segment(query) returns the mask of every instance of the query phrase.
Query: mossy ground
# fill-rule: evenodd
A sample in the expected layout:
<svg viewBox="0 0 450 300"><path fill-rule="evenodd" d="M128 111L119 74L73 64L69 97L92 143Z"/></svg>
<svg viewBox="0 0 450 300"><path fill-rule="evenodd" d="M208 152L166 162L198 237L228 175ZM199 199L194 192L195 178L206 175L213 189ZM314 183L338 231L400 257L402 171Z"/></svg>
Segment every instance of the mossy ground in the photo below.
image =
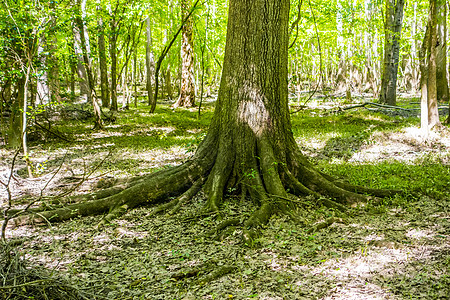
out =
<svg viewBox="0 0 450 300"><path fill-rule="evenodd" d="M394 116L361 108L339 113L329 113L345 100L324 100L311 101L308 108L292 115L293 132L299 145L320 169L332 175L348 179L352 183L377 188L393 188L406 190L406 195L387 199L380 205L369 204L351 210L345 214L307 202L295 212L296 222L285 216L274 216L253 245L242 245L240 228L230 228L227 236L207 237L206 232L220 221L212 217L191 218L205 203L201 193L175 216L160 215L150 216L153 206L135 209L100 230L95 228L102 216L81 218L50 226L24 226L6 231L9 238L23 238L19 251L30 261L61 273L82 289L91 288L100 299L446 299L450 293L449 264L450 242L449 209L450 189L450 133L445 127L424 143L416 134L419 121L415 113ZM206 132L213 110L213 102L207 102L200 119L196 109L170 109L170 103L159 105L155 115L149 115L145 105L118 113L116 122L97 132L90 131L91 122L59 120L52 126L77 141L72 143L52 140L31 142L31 158L36 167L37 179L26 179L22 161L18 166L18 173L12 187L13 195L38 194L56 168L63 162L63 167L44 193L50 196L72 188L96 166L101 163L76 192L87 192L112 184L116 179L139 175L180 163L189 157ZM230 198L222 208L225 216L247 218L255 207L250 199ZM207 284L201 284L199 280L221 266L233 266L234 271ZM195 277L180 279L176 275L196 268L200 270ZM333 217L338 221L325 228L314 230L318 224ZM2 161L1 170L2 179L8 174L9 158ZM399 104L411 108L411 99L402 99ZM11 157L11 152L1 149L2 156Z"/></svg>

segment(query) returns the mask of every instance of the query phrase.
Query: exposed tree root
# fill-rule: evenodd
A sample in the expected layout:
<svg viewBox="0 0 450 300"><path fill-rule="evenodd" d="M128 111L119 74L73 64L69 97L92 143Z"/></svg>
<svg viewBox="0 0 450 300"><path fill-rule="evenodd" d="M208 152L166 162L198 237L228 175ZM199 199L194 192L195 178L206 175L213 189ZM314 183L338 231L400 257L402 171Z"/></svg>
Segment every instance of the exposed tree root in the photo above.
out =
<svg viewBox="0 0 450 300"><path fill-rule="evenodd" d="M222 277L232 272L237 268L233 266L224 266L215 270L209 274L199 279L196 283L202 285L202 284L206 284Z"/></svg>
<svg viewBox="0 0 450 300"><path fill-rule="evenodd" d="M194 277L201 277L193 282L199 285L206 284L226 275L234 271L237 268L233 266L223 266L218 268L216 264L212 264L212 272L211 269L211 262L210 264L202 265L186 270L180 271L171 275L171 278L175 280L183 280Z"/></svg>
<svg viewBox="0 0 450 300"><path fill-rule="evenodd" d="M174 199L167 203L164 203L156 207L155 208L149 215L149 217L153 216L161 212L164 212L170 210L169 214L175 214L181 207L184 204L194 197L201 189L204 181L203 179L199 179L185 192L180 196Z"/></svg>
<svg viewBox="0 0 450 300"><path fill-rule="evenodd" d="M207 155L201 160L197 154L194 159L179 166L133 180L90 194L71 197L70 201L81 201L63 208L21 216L13 220L15 225L48 222L55 222L82 216L107 213L99 225L110 222L137 206L160 203L149 216L162 212L175 213L204 187L208 199L205 204L205 210L199 214L218 213L223 202L226 189L230 184L240 187L243 197L250 196L259 206L248 219L236 218L226 220L208 232L208 236L216 235L220 239L224 238L222 232L231 227L228 234L234 230L234 226L242 226L244 243L249 243L258 236L259 229L268 222L272 215L279 212L291 215L291 209L302 205L306 196L315 198L318 204L342 211L346 211L346 205L364 202L375 198L360 193L365 193L381 197L391 196L401 191L373 189L348 184L317 171L308 163L299 164L291 171L287 164L277 164L271 145L266 141L261 141L258 145L258 159L254 158L248 165L246 175L224 166L236 165L231 155ZM236 173L243 174L237 178ZM200 155L203 150L199 149Z"/></svg>
<svg viewBox="0 0 450 300"><path fill-rule="evenodd" d="M400 191L373 189L349 184L317 171L295 147L284 153L275 152L271 140L263 136L255 140L254 147L251 151L254 155L240 155L231 143L218 148L218 135L212 134L208 135L199 148L193 159L179 166L167 169L148 175L122 182L115 186L93 193L68 198L70 202L76 202L65 207L28 215L23 215L13 220L15 225L35 223L63 221L72 218L97 214L106 214L99 225L110 222L132 209L141 205L158 204L149 216L162 212L175 213L202 189L208 197L203 210L196 217L214 214L221 218L220 208L225 200L225 193L229 190L241 193L241 197L250 197L258 207L246 220L239 218L228 219L206 234L220 239L233 232L235 226L240 226L243 230L243 242L250 244L258 235L260 230L275 213L285 213L294 218L292 211L298 207L304 205L305 199L316 199L317 204L342 211L346 210L347 206L394 195Z"/></svg>
<svg viewBox="0 0 450 300"><path fill-rule="evenodd" d="M241 222L240 218L231 218L233 219L229 219L222 222L217 226L206 233L206 236L211 236L217 233L222 231L231 226L239 225Z"/></svg>

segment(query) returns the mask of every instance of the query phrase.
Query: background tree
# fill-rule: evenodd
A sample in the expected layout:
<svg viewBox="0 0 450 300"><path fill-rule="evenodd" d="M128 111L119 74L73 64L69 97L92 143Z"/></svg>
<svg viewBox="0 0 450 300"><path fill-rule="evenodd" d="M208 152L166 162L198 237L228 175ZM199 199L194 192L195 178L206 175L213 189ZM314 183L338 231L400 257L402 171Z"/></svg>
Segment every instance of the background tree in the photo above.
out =
<svg viewBox="0 0 450 300"><path fill-rule="evenodd" d="M427 136L429 130L435 126L440 124L437 97L437 73L436 75L437 68L436 64L437 56L437 40L438 36L437 29L438 20L437 11L437 0L430 0L428 23L420 54L421 64L421 127L424 132L425 136Z"/></svg>
<svg viewBox="0 0 450 300"><path fill-rule="evenodd" d="M403 10L405 2L404 0L386 0L385 19L385 44L383 66L380 95L380 102L392 105L396 105L397 76L399 60L401 31L402 27L403 14Z"/></svg>
<svg viewBox="0 0 450 300"><path fill-rule="evenodd" d="M110 102L109 83L107 70L106 47L105 35L104 20L103 22L104 16L104 12L101 1L97 1L97 6L96 11L97 9L98 25L98 46L99 60L100 76L101 98L102 106L106 108L110 106Z"/></svg>
<svg viewBox="0 0 450 300"><path fill-rule="evenodd" d="M436 57L436 79L437 97L438 101L447 102L449 99L449 90L447 76L447 5L445 0L438 0L436 6L437 4L437 24L436 28L437 32Z"/></svg>
<svg viewBox="0 0 450 300"><path fill-rule="evenodd" d="M180 93L179 97L177 101L174 105L174 107L190 107L194 106L195 102L194 69L194 56L193 29L193 18L189 18L185 23L182 28L181 58L182 59L181 74ZM192 0L180 0L181 6L181 19L183 23L190 10L192 6Z"/></svg>
<svg viewBox="0 0 450 300"><path fill-rule="evenodd" d="M149 15L146 20L146 53L146 85L148 101L148 106L156 106L156 100L153 96L153 92L152 81L154 76L155 68L154 56L152 50L152 41L151 24L151 20Z"/></svg>
<svg viewBox="0 0 450 300"><path fill-rule="evenodd" d="M84 65L85 70L87 75L88 91L89 95L88 99L91 101L94 112L95 119L94 124L94 129L102 129L103 125L100 108L97 101L97 97L95 91L95 84L93 75L92 71L91 60L89 56L90 52L88 48L89 44L86 38L85 34L87 31L84 24L84 11L86 3L85 0L81 0L81 1L77 3L78 6L75 12L75 22L78 27L78 30L80 34L80 43Z"/></svg>

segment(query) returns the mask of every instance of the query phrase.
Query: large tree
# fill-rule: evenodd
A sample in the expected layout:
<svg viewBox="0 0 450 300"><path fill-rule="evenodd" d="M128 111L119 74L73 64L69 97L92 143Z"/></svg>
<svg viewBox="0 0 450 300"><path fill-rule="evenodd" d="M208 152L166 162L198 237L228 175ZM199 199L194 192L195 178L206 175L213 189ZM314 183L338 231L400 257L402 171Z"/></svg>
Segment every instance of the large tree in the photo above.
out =
<svg viewBox="0 0 450 300"><path fill-rule="evenodd" d="M343 204L354 204L370 197L360 193L367 193L373 196L390 196L394 191L378 190L346 184L316 170L301 153L292 133L288 103L288 36L289 0L230 0L227 39L222 77L215 111L208 133L190 160L178 166L147 175L93 194L79 196L78 200L90 200L59 209L42 213L34 219L41 222L44 218L57 221L80 215L102 213L111 209L104 220L108 221L127 210L140 205L167 201L170 196L178 196L173 200L160 206L156 210L178 206L192 198L202 187L206 194L205 211L218 213L227 192L237 193L253 198L260 206L244 223L244 237L252 238L255 228L264 223L277 211L288 212L292 205L299 205L305 196L317 197L320 203L337 208L344 208ZM18 224L31 221L29 216L16 220Z"/></svg>

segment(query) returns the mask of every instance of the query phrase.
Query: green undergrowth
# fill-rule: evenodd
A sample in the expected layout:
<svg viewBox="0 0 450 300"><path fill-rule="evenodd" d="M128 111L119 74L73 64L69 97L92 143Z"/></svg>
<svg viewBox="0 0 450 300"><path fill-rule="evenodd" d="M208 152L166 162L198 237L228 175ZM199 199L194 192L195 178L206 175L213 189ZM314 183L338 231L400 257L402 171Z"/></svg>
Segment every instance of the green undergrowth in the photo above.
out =
<svg viewBox="0 0 450 300"><path fill-rule="evenodd" d="M399 189L407 192L424 194L437 199L450 198L450 192L448 188L450 181L450 170L449 166L445 164L435 155L429 155L417 159L411 163L407 163L396 161L385 161L378 163L361 163L341 162L337 164L330 163L323 161L320 164L322 171L340 178L344 178L354 184L376 188L386 188Z"/></svg>
<svg viewBox="0 0 450 300"><path fill-rule="evenodd" d="M17 228L10 233L18 239L20 253L35 263L64 274L74 285L96 292L90 299L308 299L367 299L368 294L378 299L444 299L449 293L448 205L450 176L448 151L441 145L420 145L406 138L399 141L412 149L411 159L405 160L402 152L379 149L392 143L391 136L401 134L406 128L418 126L419 120L415 117L390 116L361 109L337 113L313 108L291 115L295 138L305 153L320 170L353 183L376 188L393 188L405 191L404 195L392 197L376 205L371 203L342 212L320 206L317 199L307 199L291 211L292 216L277 214L261 229L259 237L249 245L241 243L243 226L227 227L227 234L209 236L205 234L226 219L239 218L244 221L258 208L251 199L229 195L221 209L223 220L212 215L196 217L204 206L205 196L201 193L184 206L176 215L152 214L153 207L142 207L134 209L100 229L96 227L103 216L91 216L72 220L59 224ZM66 167L77 176L59 178L58 184L77 183L81 169L90 170L101 163L94 175L102 178L105 173L113 180L117 176L133 176L178 164L190 157L206 133L213 112L213 103L208 103L199 120L196 110L178 109L173 112L168 104L158 105L155 115L149 115L147 105L116 113L117 121L94 133L90 121L61 120L54 124L62 132L73 137L77 142L69 143L51 139L43 143L31 143L32 159L43 166L42 175L55 170L65 155ZM354 154L368 149L387 152L370 161L352 159ZM233 271L206 284L202 283L217 270L228 269ZM96 180L87 183L94 191Z"/></svg>

